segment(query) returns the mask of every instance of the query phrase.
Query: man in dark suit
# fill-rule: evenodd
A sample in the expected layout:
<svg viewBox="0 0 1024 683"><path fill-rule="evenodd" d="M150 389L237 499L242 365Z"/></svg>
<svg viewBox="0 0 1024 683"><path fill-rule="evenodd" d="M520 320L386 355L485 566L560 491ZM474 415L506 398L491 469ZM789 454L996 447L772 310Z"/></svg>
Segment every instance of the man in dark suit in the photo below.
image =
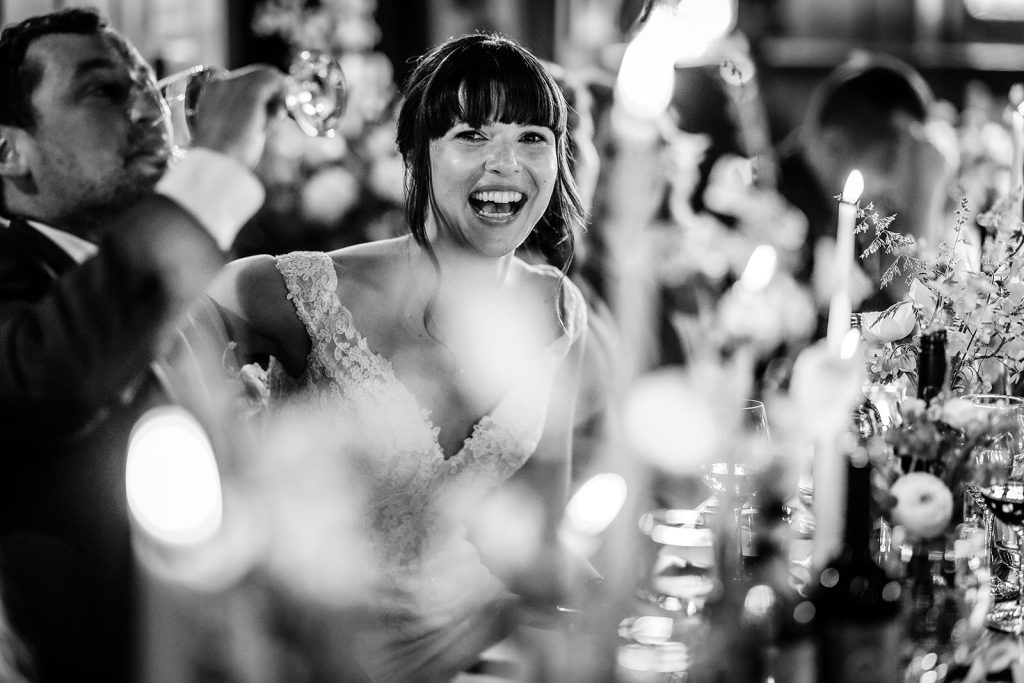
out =
<svg viewBox="0 0 1024 683"><path fill-rule="evenodd" d="M135 49L91 10L69 9L5 27L0 39L0 428L0 585L11 623L30 653L33 678L44 681L131 681L132 564L124 473L127 440L135 420L159 398L150 364L166 345L170 328L219 271L235 232L263 201L262 188L249 170L262 153L270 105L282 96L283 75L264 66L232 72L209 84L200 95L193 147L180 162L172 164L169 131L151 71Z"/></svg>

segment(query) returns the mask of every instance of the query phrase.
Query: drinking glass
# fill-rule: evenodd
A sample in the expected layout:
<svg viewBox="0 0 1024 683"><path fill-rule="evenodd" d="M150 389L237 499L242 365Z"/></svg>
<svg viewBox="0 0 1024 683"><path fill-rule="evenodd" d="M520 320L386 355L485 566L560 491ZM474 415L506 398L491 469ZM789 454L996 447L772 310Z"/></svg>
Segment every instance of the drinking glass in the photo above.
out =
<svg viewBox="0 0 1024 683"><path fill-rule="evenodd" d="M644 514L640 520L640 529L650 541L642 563L646 574L641 583L640 596L649 602L667 611L692 616L699 614L718 587L715 565L714 536L713 530L704 525L703 515L696 510L659 509Z"/></svg>
<svg viewBox="0 0 1024 683"><path fill-rule="evenodd" d="M985 528L990 555L990 590L994 602L1017 599L1019 595L1020 554L1020 538L1014 525L1005 523L999 516L993 515L983 493L986 486L1020 480L1022 463L1024 456L1024 398L995 394L972 394L964 397L984 413L992 428L972 453L977 473L974 482L978 487L967 486L964 498L964 524Z"/></svg>
<svg viewBox="0 0 1024 683"><path fill-rule="evenodd" d="M717 526L718 530L720 571L730 575L742 576L745 562L755 554L754 546L758 511L754 499L757 493L758 480L770 459L770 434L764 404L756 400L746 400L741 407L738 425L737 447L732 450L734 457L733 462L713 462L703 466L703 480L713 493L699 508L710 516L718 516L724 503L728 514L720 517Z"/></svg>
<svg viewBox="0 0 1024 683"><path fill-rule="evenodd" d="M1002 522L1014 528L1018 538L1024 531L1024 483L1016 481L1008 481L1001 484L991 484L980 489L982 498L993 516ZM1024 618L1021 601L1017 599L1005 600L995 605L989 612L988 627L1018 635L1024 633ZM1018 546L1017 551L1016 596L1024 595L1024 574L1020 571L1019 564L1020 555Z"/></svg>
<svg viewBox="0 0 1024 683"><path fill-rule="evenodd" d="M712 496L701 505L713 513L720 505L719 497L731 489L740 505L756 494L756 476L761 466L766 460L770 444L770 432L763 402L756 400L746 400L742 406L740 423L741 439L745 453L743 459L732 463L722 462L709 463L703 467L703 481L713 492Z"/></svg>
<svg viewBox="0 0 1024 683"><path fill-rule="evenodd" d="M305 134L317 137L333 137L347 104L348 87L338 60L323 52L308 49L297 52L291 63L285 81L287 87L282 106ZM190 145L199 95L204 85L221 73L220 69L198 65L159 80L156 85L170 109L171 124L178 153Z"/></svg>

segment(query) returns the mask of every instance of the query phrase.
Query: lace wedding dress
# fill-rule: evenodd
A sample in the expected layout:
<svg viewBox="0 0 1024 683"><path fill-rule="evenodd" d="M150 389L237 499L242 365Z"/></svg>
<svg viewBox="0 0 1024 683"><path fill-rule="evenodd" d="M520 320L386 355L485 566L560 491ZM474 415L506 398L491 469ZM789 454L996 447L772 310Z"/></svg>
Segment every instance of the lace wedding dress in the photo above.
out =
<svg viewBox="0 0 1024 683"><path fill-rule="evenodd" d="M492 411L478 422L458 452L446 458L430 416L394 372L389 361L370 348L339 297L337 276L331 257L320 252L295 252L275 259L297 314L308 331L312 346L303 375L293 381L278 368L272 374L273 402L298 395L349 431L348 448L337 456L357 459L368 480L368 528L383 571L384 582L373 607L374 617L359 633L354 649L372 680L437 680L449 677L470 662L451 656L452 650L475 652L466 643L498 639L501 615L511 598L502 584L483 565L461 526L449 513L453 500L464 500L467 491L484 491L503 482L524 464L536 448L542 432L555 371L586 324L586 306L578 289L566 279L562 299L563 335L548 346L526 372L517 373L515 383Z"/></svg>

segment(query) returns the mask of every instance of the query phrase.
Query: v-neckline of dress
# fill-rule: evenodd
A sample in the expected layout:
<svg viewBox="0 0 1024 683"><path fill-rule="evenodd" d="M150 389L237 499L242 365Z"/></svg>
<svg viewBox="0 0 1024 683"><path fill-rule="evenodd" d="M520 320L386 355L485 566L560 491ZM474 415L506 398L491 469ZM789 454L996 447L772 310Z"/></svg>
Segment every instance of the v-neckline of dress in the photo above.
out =
<svg viewBox="0 0 1024 683"><path fill-rule="evenodd" d="M368 340L356 327L353 314L342 302L338 289L339 283L334 261L328 254L316 254L322 259L326 281L321 282L322 292L328 296L328 311L336 305L340 328L338 332L349 338L356 348L369 357L377 367L381 380L388 382L411 402L411 407L416 409L424 426L428 429L431 451L445 464L465 459L467 454L486 432L485 428L497 422L499 413L508 411L507 404L516 393L519 379L513 383L492 409L476 421L456 452L449 455L444 452L439 439L440 429L434 422L428 409L424 407L417 396L395 372L390 359L375 351L370 345ZM553 357L561 345L570 344L575 337L575 326L571 325L543 348L534 359L533 363L541 363L545 357ZM317 335L311 326L309 331L314 344L307 362L307 372L309 362L316 358L319 365L328 367L327 359L317 358L318 350ZM314 252L303 252L308 256L313 256Z"/></svg>
<svg viewBox="0 0 1024 683"><path fill-rule="evenodd" d="M430 409L424 407L419 398L396 373L390 359L374 350L369 341L357 328L351 311L342 303L335 287L333 295L340 314L348 319L353 340L360 349L375 358L379 363L386 381L392 382L412 402L431 436L432 449L445 463L459 460L474 442L485 424L493 421L494 417L512 394L514 387L510 387L492 408L473 423L469 434L462 439L460 447L450 455L446 454L440 442L440 429L433 421Z"/></svg>

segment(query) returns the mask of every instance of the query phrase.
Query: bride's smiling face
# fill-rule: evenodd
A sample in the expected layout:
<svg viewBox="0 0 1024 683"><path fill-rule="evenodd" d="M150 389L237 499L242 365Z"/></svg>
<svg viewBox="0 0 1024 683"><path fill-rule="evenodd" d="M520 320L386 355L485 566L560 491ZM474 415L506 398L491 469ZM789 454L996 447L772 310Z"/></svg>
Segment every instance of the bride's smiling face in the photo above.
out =
<svg viewBox="0 0 1024 683"><path fill-rule="evenodd" d="M549 204L556 181L558 169L555 133L546 126L486 121L477 127L462 122L456 123L444 135L430 142L431 201L436 230L435 241L450 243L488 257L500 257L512 253L526 238L543 215Z"/></svg>

